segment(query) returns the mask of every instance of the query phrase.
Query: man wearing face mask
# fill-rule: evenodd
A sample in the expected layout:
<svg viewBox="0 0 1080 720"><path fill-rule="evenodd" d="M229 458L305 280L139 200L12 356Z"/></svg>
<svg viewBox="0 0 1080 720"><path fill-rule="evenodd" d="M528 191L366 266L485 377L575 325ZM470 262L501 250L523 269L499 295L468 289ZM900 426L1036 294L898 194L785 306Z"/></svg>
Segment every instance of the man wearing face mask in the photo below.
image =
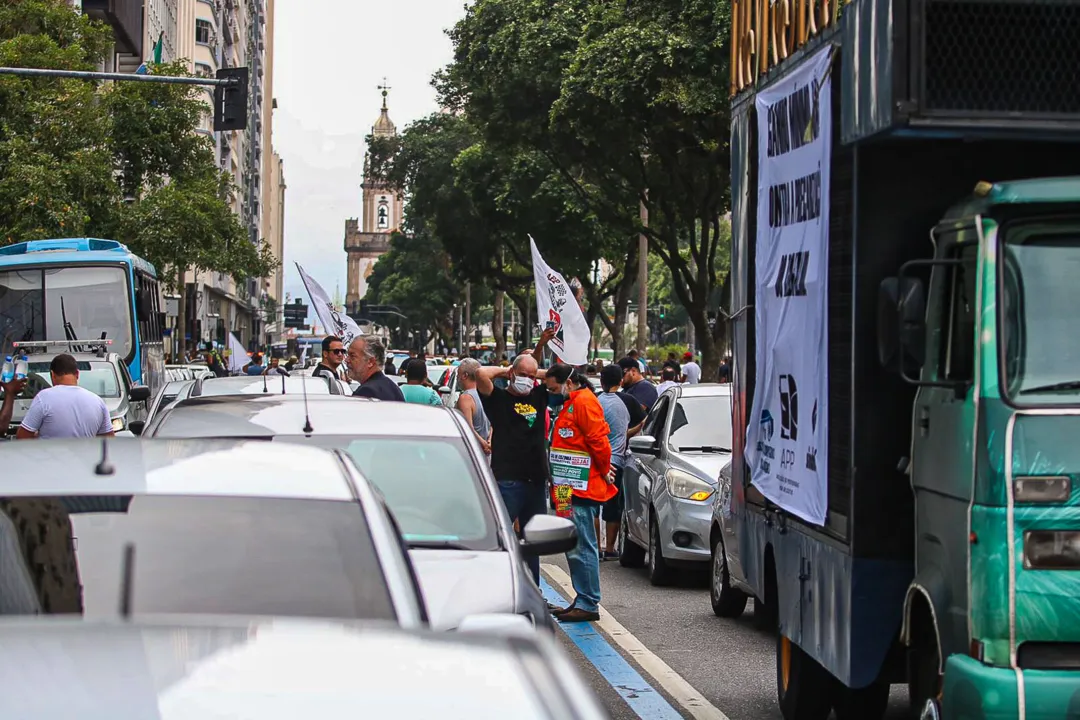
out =
<svg viewBox="0 0 1080 720"><path fill-rule="evenodd" d="M348 350L348 371L351 378L362 384L353 394L356 397L372 398L387 401L397 401L404 402L404 396L398 385L384 375L382 369L385 359L385 349L381 342L373 338L357 337L351 343Z"/></svg>
<svg viewBox="0 0 1080 720"><path fill-rule="evenodd" d="M523 529L532 517L547 512L546 484L548 477L548 465L544 415L548 405L548 392L546 386L536 384L546 374L537 367L544 348L554 335L554 330L545 330L531 355L518 355L509 367L484 367L478 369L476 389L479 393L483 410L491 425L491 466L510 517ZM533 557L528 560L535 581L539 584L539 557ZM494 386L495 378L506 378L508 385L505 389Z"/></svg>

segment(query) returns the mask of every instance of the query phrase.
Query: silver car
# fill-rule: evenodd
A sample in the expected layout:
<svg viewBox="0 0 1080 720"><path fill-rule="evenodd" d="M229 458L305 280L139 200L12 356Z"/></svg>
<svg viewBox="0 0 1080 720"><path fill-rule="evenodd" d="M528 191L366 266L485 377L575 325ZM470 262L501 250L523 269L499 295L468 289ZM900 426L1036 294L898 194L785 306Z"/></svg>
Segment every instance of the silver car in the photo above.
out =
<svg viewBox="0 0 1080 720"><path fill-rule="evenodd" d="M624 515L621 528L620 563L626 567L639 567L647 563L650 581L655 585L666 584L678 568L703 568L710 559L711 500L717 488L719 471L730 459L732 442L730 385L714 384L677 385L662 393L648 415L641 434L629 440L631 454L623 473Z"/></svg>
<svg viewBox="0 0 1080 720"><path fill-rule="evenodd" d="M607 717L595 696L554 640L540 635L513 637L474 632L449 634L407 630L373 623L327 622L281 618L135 617L130 620L0 619L0 669L0 694L6 717L42 720L71 720L75 718L255 718L263 720L295 720L299 718L393 718L403 720L601 720Z"/></svg>
<svg viewBox="0 0 1080 720"><path fill-rule="evenodd" d="M59 346L52 352L35 353L27 355L28 365L27 383L14 405L10 428L5 428L12 436L25 416L38 392L52 386L50 367L53 357L62 352L72 355L79 365L79 385L101 397L109 411L114 433L125 431L131 423L144 421L147 414L147 403L151 395L150 387L134 383L123 360L117 353L101 352L68 352L67 347Z"/></svg>
<svg viewBox="0 0 1080 720"><path fill-rule="evenodd" d="M381 490L400 525L425 596L432 624L435 629L455 629L467 615L479 613L521 614L537 625L553 631L553 623L545 602L524 563L526 554L545 555L567 552L577 541L571 521L547 515L537 516L524 528L524 544L518 541L488 463L471 429L460 414L445 408L395 402L327 396L255 395L181 400L161 413L146 428L143 437L172 438L197 437L245 437L342 449L351 455L368 479Z"/></svg>
<svg viewBox="0 0 1080 720"><path fill-rule="evenodd" d="M718 488L712 503L710 536L711 558L710 583L710 603L716 616L732 618L740 616L744 611L749 598L753 596L753 589L746 581L738 550L738 540L732 515L732 494L735 489L732 483L732 465L730 460L720 471ZM763 623L768 622L755 613L755 622Z"/></svg>
<svg viewBox="0 0 1080 720"><path fill-rule="evenodd" d="M374 619L418 628L426 625L426 607L398 529L383 500L345 454L308 447L283 447L261 442L222 440L144 441L120 438L13 443L4 450L4 481L0 487L0 615L76 614L86 617L115 617L118 612L265 615Z"/></svg>

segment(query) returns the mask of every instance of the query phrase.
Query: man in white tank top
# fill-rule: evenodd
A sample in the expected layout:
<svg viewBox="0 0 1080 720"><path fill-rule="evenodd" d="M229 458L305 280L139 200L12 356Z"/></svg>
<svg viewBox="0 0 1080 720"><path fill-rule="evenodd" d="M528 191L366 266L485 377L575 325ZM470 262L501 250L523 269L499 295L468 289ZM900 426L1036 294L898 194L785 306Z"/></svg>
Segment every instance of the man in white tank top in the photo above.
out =
<svg viewBox="0 0 1080 720"><path fill-rule="evenodd" d="M491 455L491 425L484 411L476 386L478 373L481 366L479 362L471 357L461 361L457 369L458 383L462 390L457 401L456 408L469 422L486 454Z"/></svg>

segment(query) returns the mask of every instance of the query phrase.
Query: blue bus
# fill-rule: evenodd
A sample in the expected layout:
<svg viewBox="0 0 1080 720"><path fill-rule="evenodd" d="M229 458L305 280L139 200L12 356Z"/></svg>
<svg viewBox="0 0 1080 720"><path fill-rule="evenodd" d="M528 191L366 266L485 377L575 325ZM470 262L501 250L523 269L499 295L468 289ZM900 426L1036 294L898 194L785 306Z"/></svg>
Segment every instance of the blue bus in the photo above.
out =
<svg viewBox="0 0 1080 720"><path fill-rule="evenodd" d="M163 313L160 308L160 295L156 270L152 264L130 252L127 247L117 241L89 238L71 238L23 242L0 248L0 353L12 355L12 343L21 341L68 340L111 340L109 351L117 353L124 359L133 382L148 385L153 393L164 381Z"/></svg>

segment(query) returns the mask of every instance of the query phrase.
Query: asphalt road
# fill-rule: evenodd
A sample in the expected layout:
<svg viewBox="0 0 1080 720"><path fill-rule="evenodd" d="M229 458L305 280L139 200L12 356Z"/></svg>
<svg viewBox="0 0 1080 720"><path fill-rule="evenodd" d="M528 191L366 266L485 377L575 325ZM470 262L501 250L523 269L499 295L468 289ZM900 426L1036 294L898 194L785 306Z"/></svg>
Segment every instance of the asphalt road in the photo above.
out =
<svg viewBox="0 0 1080 720"><path fill-rule="evenodd" d="M721 713L710 716L718 720L782 720L776 703L775 636L752 627L753 601L742 617L736 620L717 618L709 605L707 575L683 576L675 586L659 588L650 585L644 571L621 568L616 560L601 563L602 606L623 627ZM580 646L561 630L556 635L615 720L654 719L660 717L694 717L646 668L647 661L638 662L598 625L592 625L610 644L674 710L665 716L654 709L630 706L636 699L626 700L596 666L607 669L610 664L595 659L596 653L584 654ZM887 720L908 720L909 706L906 686L893 686ZM552 578L562 574L552 570L544 575L550 586L566 595ZM545 561L566 571L565 560L552 558Z"/></svg>

